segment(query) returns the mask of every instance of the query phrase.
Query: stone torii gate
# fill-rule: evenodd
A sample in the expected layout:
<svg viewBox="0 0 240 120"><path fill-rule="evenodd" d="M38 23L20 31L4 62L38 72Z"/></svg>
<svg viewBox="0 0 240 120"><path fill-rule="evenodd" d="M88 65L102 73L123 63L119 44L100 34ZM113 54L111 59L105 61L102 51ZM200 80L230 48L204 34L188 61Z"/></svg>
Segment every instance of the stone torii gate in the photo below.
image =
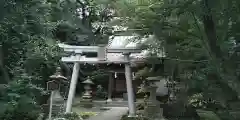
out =
<svg viewBox="0 0 240 120"><path fill-rule="evenodd" d="M125 66L125 74L127 89L128 101L129 113L129 117L133 117L136 116L136 107L134 101L134 95L132 82L132 78L131 65L130 67L131 62L136 62L130 58L130 55L136 53L140 53L143 51L142 50L135 47L121 48L115 48L107 47L106 45L92 46L76 46L63 44L59 44L59 47L63 48L65 52L69 52L74 54L68 57L62 57L62 59L61 59L63 62L74 63L74 65L71 80L70 87L67 100L66 107L66 113L71 112L72 104L75 93L77 82L78 75L80 67L80 64L86 64L84 63L95 64L104 64L113 63L124 64ZM87 53L89 52L95 52L97 53L97 57L93 58L89 58L85 56L82 55L82 53ZM116 58L118 59L113 59L114 56L110 56L113 54L119 54L123 55L123 59Z"/></svg>

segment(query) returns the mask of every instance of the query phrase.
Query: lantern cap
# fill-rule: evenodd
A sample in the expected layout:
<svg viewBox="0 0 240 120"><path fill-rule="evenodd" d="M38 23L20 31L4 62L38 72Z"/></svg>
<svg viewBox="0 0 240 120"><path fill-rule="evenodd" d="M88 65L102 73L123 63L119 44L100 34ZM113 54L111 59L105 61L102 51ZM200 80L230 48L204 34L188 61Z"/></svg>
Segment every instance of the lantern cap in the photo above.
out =
<svg viewBox="0 0 240 120"><path fill-rule="evenodd" d="M161 76L157 76L155 77L151 77L145 78L149 81L160 81L162 77Z"/></svg>
<svg viewBox="0 0 240 120"><path fill-rule="evenodd" d="M90 78L89 75L86 80L81 83L88 84L94 84Z"/></svg>
<svg viewBox="0 0 240 120"><path fill-rule="evenodd" d="M55 74L50 76L50 79L61 80L66 80L68 79L61 74L61 69L62 68L58 67L57 66Z"/></svg>

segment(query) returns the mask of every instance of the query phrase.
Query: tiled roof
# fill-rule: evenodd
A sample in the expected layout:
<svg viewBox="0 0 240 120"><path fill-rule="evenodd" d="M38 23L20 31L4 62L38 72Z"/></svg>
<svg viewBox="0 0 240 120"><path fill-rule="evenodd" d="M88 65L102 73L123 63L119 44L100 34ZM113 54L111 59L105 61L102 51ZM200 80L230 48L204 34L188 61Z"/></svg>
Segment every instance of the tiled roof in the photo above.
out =
<svg viewBox="0 0 240 120"><path fill-rule="evenodd" d="M122 18L118 17L114 17L111 21L112 22L107 23L107 26L111 26L113 28L113 32L119 33L122 35L119 35L111 36L109 39L108 46L106 47L111 48L136 48L141 47L139 46L145 43L145 42L156 38L152 35L151 35L147 37L143 38L131 32L132 31L127 28L129 27L122 26L121 23ZM134 60L139 61L144 60L149 55L150 51L144 50L140 53L132 53L130 56L131 60L136 61ZM124 58L124 56L120 53L107 53L107 59L111 61L112 60L123 60ZM165 54L163 50L162 53L158 54L158 57L165 57ZM123 35L120 33L131 33L127 35Z"/></svg>
<svg viewBox="0 0 240 120"><path fill-rule="evenodd" d="M110 39L108 44L108 48L138 48L141 44L145 44L143 43L149 39L147 38L142 38L140 39L136 37L138 36L116 36L111 39ZM148 50L144 50L140 53L133 53L130 55L130 59L133 61L143 61L148 56L150 52ZM124 60L124 56L120 53L107 53L107 59L111 61L112 60ZM162 57L164 56L159 56Z"/></svg>

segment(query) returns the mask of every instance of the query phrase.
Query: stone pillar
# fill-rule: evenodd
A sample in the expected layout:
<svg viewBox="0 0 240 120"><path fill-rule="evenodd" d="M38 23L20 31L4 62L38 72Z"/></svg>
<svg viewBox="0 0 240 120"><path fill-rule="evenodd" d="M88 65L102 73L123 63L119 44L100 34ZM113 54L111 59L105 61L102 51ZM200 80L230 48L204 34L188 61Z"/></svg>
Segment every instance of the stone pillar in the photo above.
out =
<svg viewBox="0 0 240 120"><path fill-rule="evenodd" d="M125 65L125 73L126 81L127 89L128 99L129 113L129 117L135 117L136 115L136 109L134 101L134 96L135 98L134 94L132 82L132 74L130 64L130 59L129 57L130 53L123 53L125 61L126 62L128 62Z"/></svg>
<svg viewBox="0 0 240 120"><path fill-rule="evenodd" d="M70 86L67 100L66 109L66 113L67 113L71 112L73 99L75 95L75 92L78 78L80 66L80 63L74 63L74 65L72 75Z"/></svg>
<svg viewBox="0 0 240 120"><path fill-rule="evenodd" d="M113 75L110 71L109 75L108 88L108 95L107 102L112 102L112 96L113 82Z"/></svg>

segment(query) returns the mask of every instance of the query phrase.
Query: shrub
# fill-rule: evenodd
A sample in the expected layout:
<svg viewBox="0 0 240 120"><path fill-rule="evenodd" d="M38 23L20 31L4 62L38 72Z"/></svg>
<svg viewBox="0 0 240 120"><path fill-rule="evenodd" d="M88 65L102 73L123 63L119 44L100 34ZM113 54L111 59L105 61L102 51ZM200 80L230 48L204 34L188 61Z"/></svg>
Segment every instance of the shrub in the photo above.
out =
<svg viewBox="0 0 240 120"><path fill-rule="evenodd" d="M36 120L39 116L42 113L39 105L37 104L36 99L37 99L35 95L41 95L41 94L43 91L44 90L34 85L32 85L29 81L33 78L28 77L25 75L21 75L21 76L14 79L14 81L10 82L6 88L4 89L3 90L1 95L0 96L0 108L1 106L0 115L0 119L3 120Z"/></svg>
<svg viewBox="0 0 240 120"><path fill-rule="evenodd" d="M101 85L98 85L97 88L95 95L96 98L103 98L103 99L107 98L107 93Z"/></svg>
<svg viewBox="0 0 240 120"><path fill-rule="evenodd" d="M68 120L82 120L81 116L74 112L70 113L65 113L62 117L67 119Z"/></svg>
<svg viewBox="0 0 240 120"><path fill-rule="evenodd" d="M80 115L83 119L86 119L92 116L96 116L98 114L95 112L81 112Z"/></svg>

